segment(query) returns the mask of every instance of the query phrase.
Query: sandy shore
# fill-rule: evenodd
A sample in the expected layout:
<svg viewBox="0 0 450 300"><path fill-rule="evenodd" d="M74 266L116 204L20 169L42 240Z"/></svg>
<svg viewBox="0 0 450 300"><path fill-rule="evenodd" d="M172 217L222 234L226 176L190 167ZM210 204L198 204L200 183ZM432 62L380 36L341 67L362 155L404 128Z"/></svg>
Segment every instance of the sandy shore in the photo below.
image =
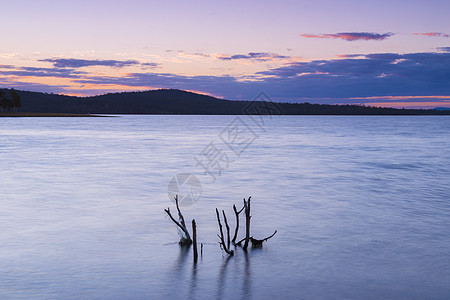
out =
<svg viewBox="0 0 450 300"><path fill-rule="evenodd" d="M90 114L84 114L64 113L43 113L23 112L0 112L0 117L106 117L106 116Z"/></svg>

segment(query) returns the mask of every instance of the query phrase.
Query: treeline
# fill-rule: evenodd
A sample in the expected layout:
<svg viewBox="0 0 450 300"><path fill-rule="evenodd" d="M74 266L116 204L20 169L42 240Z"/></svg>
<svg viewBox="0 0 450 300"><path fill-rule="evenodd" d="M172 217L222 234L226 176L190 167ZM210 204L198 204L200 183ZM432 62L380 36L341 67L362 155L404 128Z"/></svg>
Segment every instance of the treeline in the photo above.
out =
<svg viewBox="0 0 450 300"><path fill-rule="evenodd" d="M4 102L6 110L13 109L23 112L54 113L113 114L176 114L219 115L265 114L282 115L450 115L450 111L440 110L408 109L402 109L371 107L356 105L333 105L302 103L279 103L258 101L254 102L248 101L237 101L225 100L181 90L166 89L141 92L134 92L114 93L90 97L78 97L23 91L14 91L20 98L21 107L14 104L13 90L9 90L9 95Z"/></svg>

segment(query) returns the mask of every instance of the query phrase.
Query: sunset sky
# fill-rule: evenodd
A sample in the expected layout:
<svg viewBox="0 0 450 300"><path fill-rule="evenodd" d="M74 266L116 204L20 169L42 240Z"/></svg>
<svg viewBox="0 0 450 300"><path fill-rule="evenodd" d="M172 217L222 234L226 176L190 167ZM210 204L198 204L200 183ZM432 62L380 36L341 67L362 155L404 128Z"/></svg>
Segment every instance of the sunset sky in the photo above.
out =
<svg viewBox="0 0 450 300"><path fill-rule="evenodd" d="M334 1L326 0L304 1L161 1L136 0L118 1L79 0L75 1L38 0L1 1L0 34L0 87L83 96L114 92L144 90L160 88L175 88L199 92L222 98L251 100L263 90L274 101L324 103L355 103L368 105L398 107L450 107L450 0L413 1Z"/></svg>

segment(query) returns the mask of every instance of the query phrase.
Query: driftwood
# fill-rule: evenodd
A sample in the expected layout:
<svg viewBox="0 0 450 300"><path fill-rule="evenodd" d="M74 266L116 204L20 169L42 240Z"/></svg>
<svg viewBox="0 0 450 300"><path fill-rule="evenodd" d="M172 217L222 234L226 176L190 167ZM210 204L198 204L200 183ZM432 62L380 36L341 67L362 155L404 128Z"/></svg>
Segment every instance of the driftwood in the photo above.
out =
<svg viewBox="0 0 450 300"><path fill-rule="evenodd" d="M180 234L181 238L179 243L182 245L188 245L192 244L192 241L190 237L189 231L188 231L185 223L184 218L179 207L178 200L178 195L176 195L174 199L175 199L176 206L178 213L179 221L176 220L172 215L170 211L170 208L165 209L165 211L172 221L178 226L182 233L183 234Z"/></svg>
<svg viewBox="0 0 450 300"><path fill-rule="evenodd" d="M219 225L220 235L218 235L220 241L219 243L221 247L225 252L231 256L235 255L234 254L234 251L229 249L229 247L227 247L227 244L229 244L229 228L227 224L228 230L228 241L226 244L224 240L223 230L218 209L216 207L216 212L218 224ZM225 214L223 210L223 214L225 217ZM226 217L225 218L226 220Z"/></svg>

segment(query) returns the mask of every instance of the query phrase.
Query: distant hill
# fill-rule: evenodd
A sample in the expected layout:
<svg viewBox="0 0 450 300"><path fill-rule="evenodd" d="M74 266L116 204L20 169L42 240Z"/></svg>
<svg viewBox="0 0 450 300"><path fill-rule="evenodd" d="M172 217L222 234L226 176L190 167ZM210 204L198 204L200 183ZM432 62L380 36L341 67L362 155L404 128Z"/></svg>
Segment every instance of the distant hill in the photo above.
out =
<svg viewBox="0 0 450 300"><path fill-rule="evenodd" d="M450 115L450 110L427 110L380 108L355 105L329 105L302 103L298 104L266 102L235 101L225 100L186 91L171 89L162 89L140 92L133 92L113 93L90 97L77 97L26 91L17 91L21 98L22 107L17 111L24 112L49 113L114 114L202 114L223 115L264 114L303 115Z"/></svg>

